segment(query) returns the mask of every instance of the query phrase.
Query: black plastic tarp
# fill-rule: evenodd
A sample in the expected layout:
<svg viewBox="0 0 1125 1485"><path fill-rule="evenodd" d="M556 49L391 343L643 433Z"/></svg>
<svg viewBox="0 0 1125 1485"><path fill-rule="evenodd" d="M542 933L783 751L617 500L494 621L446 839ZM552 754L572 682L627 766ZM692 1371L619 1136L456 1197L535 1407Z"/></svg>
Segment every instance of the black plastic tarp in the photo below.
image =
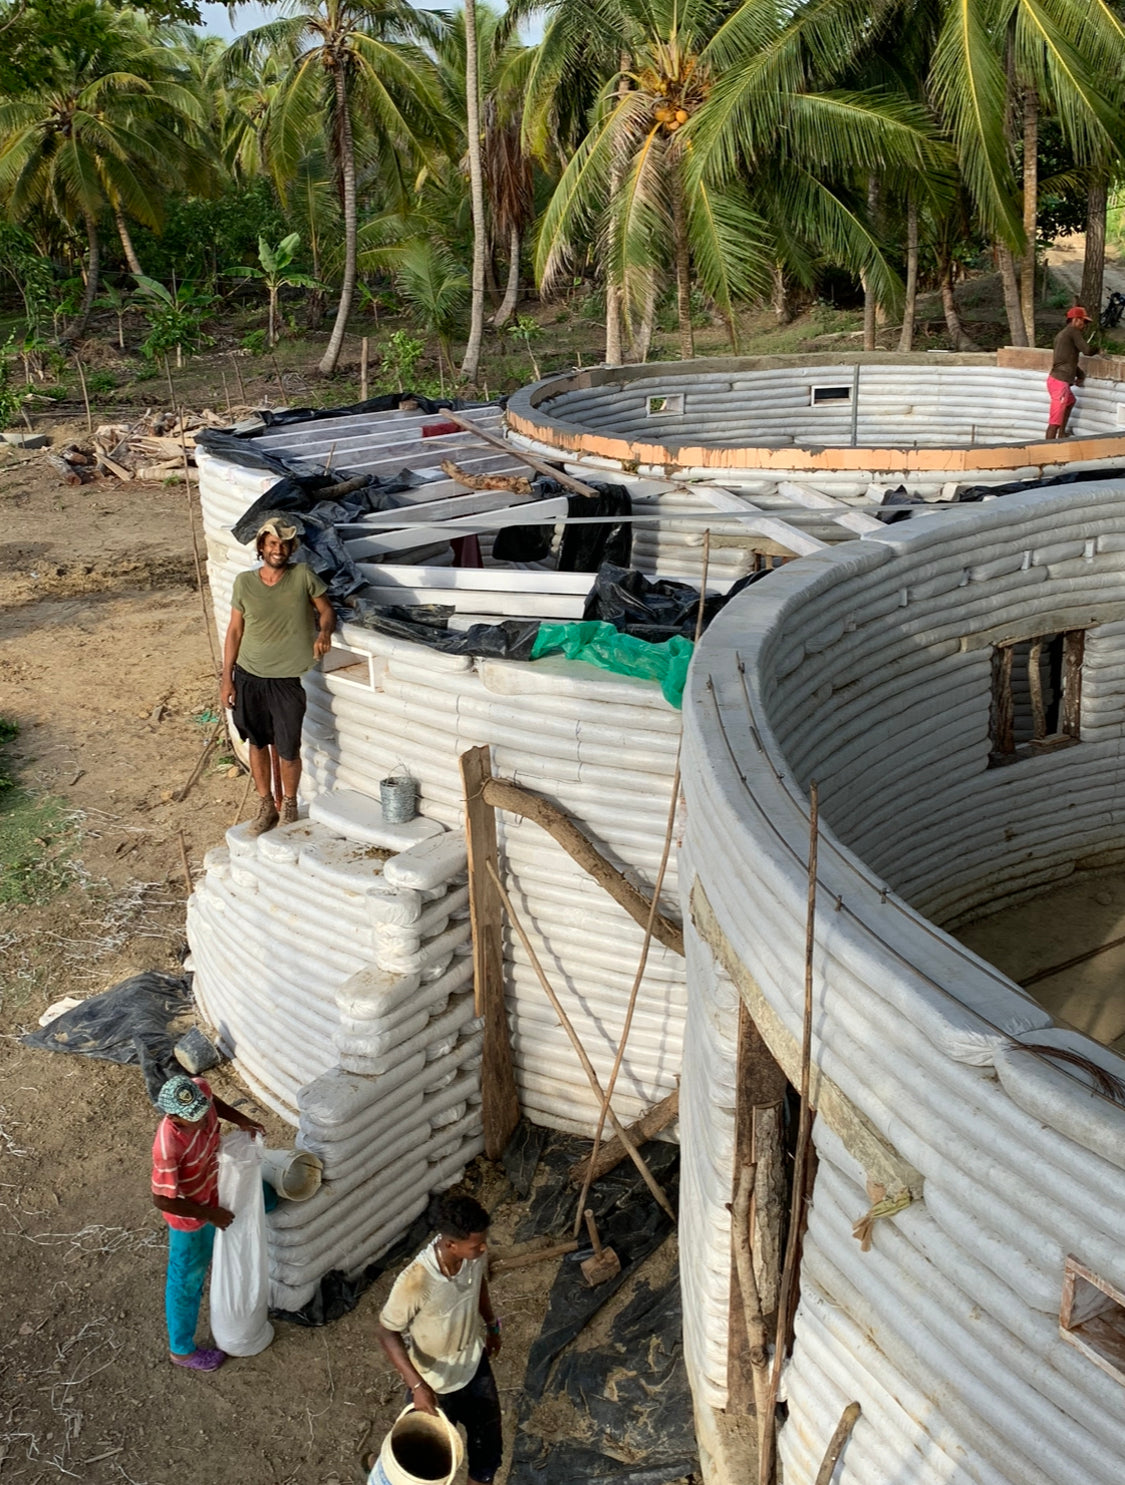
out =
<svg viewBox="0 0 1125 1485"><path fill-rule="evenodd" d="M154 1099L167 1078L183 1070L173 1056L173 1048L186 1026L178 1026L194 1007L190 976L177 977L151 971L132 977L66 1011L42 1028L24 1034L22 1044L45 1050L70 1053L122 1064L140 1065L150 1097Z"/></svg>
<svg viewBox="0 0 1125 1485"><path fill-rule="evenodd" d="M683 1362L678 1278L675 1263L654 1261L660 1274L652 1283L638 1272L672 1236L672 1224L655 1202L632 1162L626 1161L594 1184L588 1197L603 1243L616 1251L622 1266L618 1277L591 1289L581 1274L582 1251L560 1262L540 1333L529 1351L510 1476L511 1485L573 1485L586 1480L612 1480L620 1485L669 1485L697 1468L690 1395ZM577 1194L569 1179L570 1167L589 1150L589 1142L555 1135L540 1156L541 1178L529 1209L515 1235L520 1241L544 1233L569 1231ZM680 1150L674 1144L649 1143L643 1152L653 1175L676 1204ZM628 1285L628 1300L596 1345L584 1333L602 1309Z"/></svg>
<svg viewBox="0 0 1125 1485"><path fill-rule="evenodd" d="M699 605L699 590L688 583L667 579L651 580L637 569L628 569L606 562L599 569L585 604L583 619L607 621L620 631L657 644L678 634L688 638L694 637ZM706 599L704 607L704 628L708 625L720 610L735 596L753 583L769 575L764 568L737 581L726 594L714 594Z"/></svg>

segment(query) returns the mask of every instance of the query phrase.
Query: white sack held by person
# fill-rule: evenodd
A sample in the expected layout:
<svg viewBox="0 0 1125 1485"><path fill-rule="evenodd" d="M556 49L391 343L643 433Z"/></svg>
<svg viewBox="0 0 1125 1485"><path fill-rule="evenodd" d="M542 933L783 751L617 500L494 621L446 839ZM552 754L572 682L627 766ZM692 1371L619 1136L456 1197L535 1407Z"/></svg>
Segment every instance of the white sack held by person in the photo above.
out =
<svg viewBox="0 0 1125 1485"><path fill-rule="evenodd" d="M273 1328L268 1317L268 1261L261 1170L262 1140L240 1129L223 1136L219 1157L219 1204L235 1214L230 1227L216 1232L210 1288L210 1322L216 1345L232 1356L252 1356L264 1350L273 1339Z"/></svg>

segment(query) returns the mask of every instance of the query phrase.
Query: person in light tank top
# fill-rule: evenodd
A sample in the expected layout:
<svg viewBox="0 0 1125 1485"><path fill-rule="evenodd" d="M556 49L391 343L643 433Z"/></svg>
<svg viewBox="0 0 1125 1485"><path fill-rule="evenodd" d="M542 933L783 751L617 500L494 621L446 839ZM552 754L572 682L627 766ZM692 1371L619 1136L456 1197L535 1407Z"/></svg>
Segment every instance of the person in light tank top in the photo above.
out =
<svg viewBox="0 0 1125 1485"><path fill-rule="evenodd" d="M487 1279L487 1238L490 1216L473 1198L448 1195L440 1204L437 1221L438 1233L396 1279L379 1318L378 1340L406 1386L414 1409L428 1413L440 1411L466 1431L469 1485L491 1485L502 1461L502 1421L498 1392L489 1360L501 1347L500 1323L494 1314ZM365 1456L364 1468L372 1471L377 1456Z"/></svg>

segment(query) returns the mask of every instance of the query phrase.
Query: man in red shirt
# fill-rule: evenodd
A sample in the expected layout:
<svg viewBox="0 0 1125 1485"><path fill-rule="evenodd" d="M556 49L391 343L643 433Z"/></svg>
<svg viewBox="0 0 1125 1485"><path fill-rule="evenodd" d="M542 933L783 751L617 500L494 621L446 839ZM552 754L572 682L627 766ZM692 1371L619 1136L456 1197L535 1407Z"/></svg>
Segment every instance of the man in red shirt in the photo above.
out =
<svg viewBox="0 0 1125 1485"><path fill-rule="evenodd" d="M229 1226L234 1214L218 1205L219 1118L250 1132L264 1134L264 1128L215 1096L203 1079L179 1074L164 1083L156 1102L165 1115L158 1127L153 1146L152 1192L154 1206L163 1213L170 1229L165 1304L172 1363L196 1371L214 1371L227 1359L223 1350L196 1347L194 1338L205 1281L211 1260L215 1230Z"/></svg>

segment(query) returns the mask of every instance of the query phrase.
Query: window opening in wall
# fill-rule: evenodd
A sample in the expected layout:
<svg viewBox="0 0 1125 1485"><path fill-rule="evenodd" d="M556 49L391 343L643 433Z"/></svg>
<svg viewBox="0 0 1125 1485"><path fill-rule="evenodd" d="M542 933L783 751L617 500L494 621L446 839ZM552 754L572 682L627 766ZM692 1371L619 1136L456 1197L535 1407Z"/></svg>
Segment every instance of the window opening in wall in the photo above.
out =
<svg viewBox="0 0 1125 1485"><path fill-rule="evenodd" d="M1085 631L1078 630L1042 635L992 648L992 689L990 723L990 766L999 766L1071 745L1080 740L1081 681Z"/></svg>
<svg viewBox="0 0 1125 1485"><path fill-rule="evenodd" d="M850 402L852 389L850 385L811 386L811 405L815 406L821 404L835 402Z"/></svg>
<svg viewBox="0 0 1125 1485"><path fill-rule="evenodd" d="M1060 1334L1065 1341L1079 1350L1103 1370L1120 1381L1125 1381L1125 1295L1106 1280L1096 1275L1071 1255L1065 1261L1060 1317Z"/></svg>
<svg viewBox="0 0 1125 1485"><path fill-rule="evenodd" d="M667 394L665 395L652 395L647 398L647 412L649 416L665 414L682 414L684 410L684 394Z"/></svg>

